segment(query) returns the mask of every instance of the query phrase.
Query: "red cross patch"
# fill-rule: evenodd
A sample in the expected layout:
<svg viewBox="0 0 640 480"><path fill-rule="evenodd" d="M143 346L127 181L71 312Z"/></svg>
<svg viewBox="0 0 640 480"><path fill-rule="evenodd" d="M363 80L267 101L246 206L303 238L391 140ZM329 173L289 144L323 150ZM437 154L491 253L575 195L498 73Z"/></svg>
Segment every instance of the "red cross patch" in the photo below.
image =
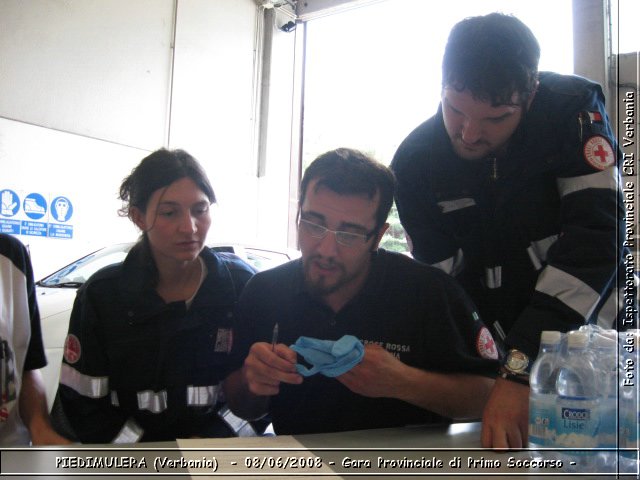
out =
<svg viewBox="0 0 640 480"><path fill-rule="evenodd" d="M598 135L594 135L586 141L583 148L585 160L593 167L599 170L603 170L608 167L613 165L615 161L615 154L609 142L605 137Z"/></svg>
<svg viewBox="0 0 640 480"><path fill-rule="evenodd" d="M81 345L79 340L74 334L69 334L65 340L64 349L64 358L69 364L73 364L77 362L80 358L81 354Z"/></svg>
<svg viewBox="0 0 640 480"><path fill-rule="evenodd" d="M481 358L496 360L499 358L498 351L494 340L490 332L487 328L483 326L478 333L476 341L476 347L479 354Z"/></svg>

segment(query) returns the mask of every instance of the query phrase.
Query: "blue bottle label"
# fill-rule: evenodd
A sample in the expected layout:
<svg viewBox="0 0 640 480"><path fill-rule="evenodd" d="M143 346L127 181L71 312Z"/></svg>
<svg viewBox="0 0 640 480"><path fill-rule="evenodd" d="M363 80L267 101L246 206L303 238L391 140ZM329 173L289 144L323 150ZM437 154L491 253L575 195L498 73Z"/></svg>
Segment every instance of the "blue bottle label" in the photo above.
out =
<svg viewBox="0 0 640 480"><path fill-rule="evenodd" d="M599 426L600 424L597 406L580 406L578 401L572 399L571 403L575 404L569 406L559 403L557 407L556 441L557 447L563 447L592 448L597 447ZM575 452L576 455L586 455L589 451Z"/></svg>

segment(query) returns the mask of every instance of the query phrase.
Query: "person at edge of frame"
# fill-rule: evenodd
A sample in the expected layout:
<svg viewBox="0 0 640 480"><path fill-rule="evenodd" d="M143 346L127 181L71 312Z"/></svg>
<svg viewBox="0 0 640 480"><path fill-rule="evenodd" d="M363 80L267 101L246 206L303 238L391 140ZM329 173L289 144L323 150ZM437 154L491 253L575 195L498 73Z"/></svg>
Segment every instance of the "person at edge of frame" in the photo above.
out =
<svg viewBox="0 0 640 480"><path fill-rule="evenodd" d="M0 233L0 442L0 446L7 447L58 445L72 443L67 439L61 436L52 427L48 411L45 389L40 371L47 363L42 339L40 317L37 301L31 261L27 248L16 237Z"/></svg>
<svg viewBox="0 0 640 480"><path fill-rule="evenodd" d="M391 165L398 179L396 198L400 219L410 239L412 254L417 260L439 268L457 279L477 306L481 315L507 353L483 415L482 446L500 449L526 447L528 431L529 372L538 352L542 330L570 331L590 322L606 327L631 328L636 324L620 307L619 297L623 283L623 228L618 167L620 155L606 112L604 95L599 85L577 76L538 71L540 48L531 30L514 16L493 13L465 19L452 27L443 58L441 103L436 114L418 127L400 144Z"/></svg>

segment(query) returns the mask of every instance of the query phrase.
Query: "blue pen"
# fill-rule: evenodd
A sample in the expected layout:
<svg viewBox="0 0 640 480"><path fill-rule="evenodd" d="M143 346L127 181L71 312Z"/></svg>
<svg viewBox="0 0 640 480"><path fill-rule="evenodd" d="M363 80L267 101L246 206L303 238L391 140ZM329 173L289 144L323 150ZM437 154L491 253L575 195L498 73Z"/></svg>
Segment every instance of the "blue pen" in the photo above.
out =
<svg viewBox="0 0 640 480"><path fill-rule="evenodd" d="M278 340L278 336L279 332L278 333L279 327L277 322L274 326L272 336L272 351L275 351L276 344Z"/></svg>

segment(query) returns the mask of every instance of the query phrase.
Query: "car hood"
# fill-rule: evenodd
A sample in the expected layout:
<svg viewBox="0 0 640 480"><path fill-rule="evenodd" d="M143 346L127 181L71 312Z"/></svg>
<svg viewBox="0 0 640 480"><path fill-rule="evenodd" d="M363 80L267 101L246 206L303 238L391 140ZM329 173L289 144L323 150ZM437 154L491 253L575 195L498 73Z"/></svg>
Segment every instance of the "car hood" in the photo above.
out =
<svg viewBox="0 0 640 480"><path fill-rule="evenodd" d="M77 290L76 288L51 288L36 286L37 300L41 319L43 320L49 317L72 309Z"/></svg>

